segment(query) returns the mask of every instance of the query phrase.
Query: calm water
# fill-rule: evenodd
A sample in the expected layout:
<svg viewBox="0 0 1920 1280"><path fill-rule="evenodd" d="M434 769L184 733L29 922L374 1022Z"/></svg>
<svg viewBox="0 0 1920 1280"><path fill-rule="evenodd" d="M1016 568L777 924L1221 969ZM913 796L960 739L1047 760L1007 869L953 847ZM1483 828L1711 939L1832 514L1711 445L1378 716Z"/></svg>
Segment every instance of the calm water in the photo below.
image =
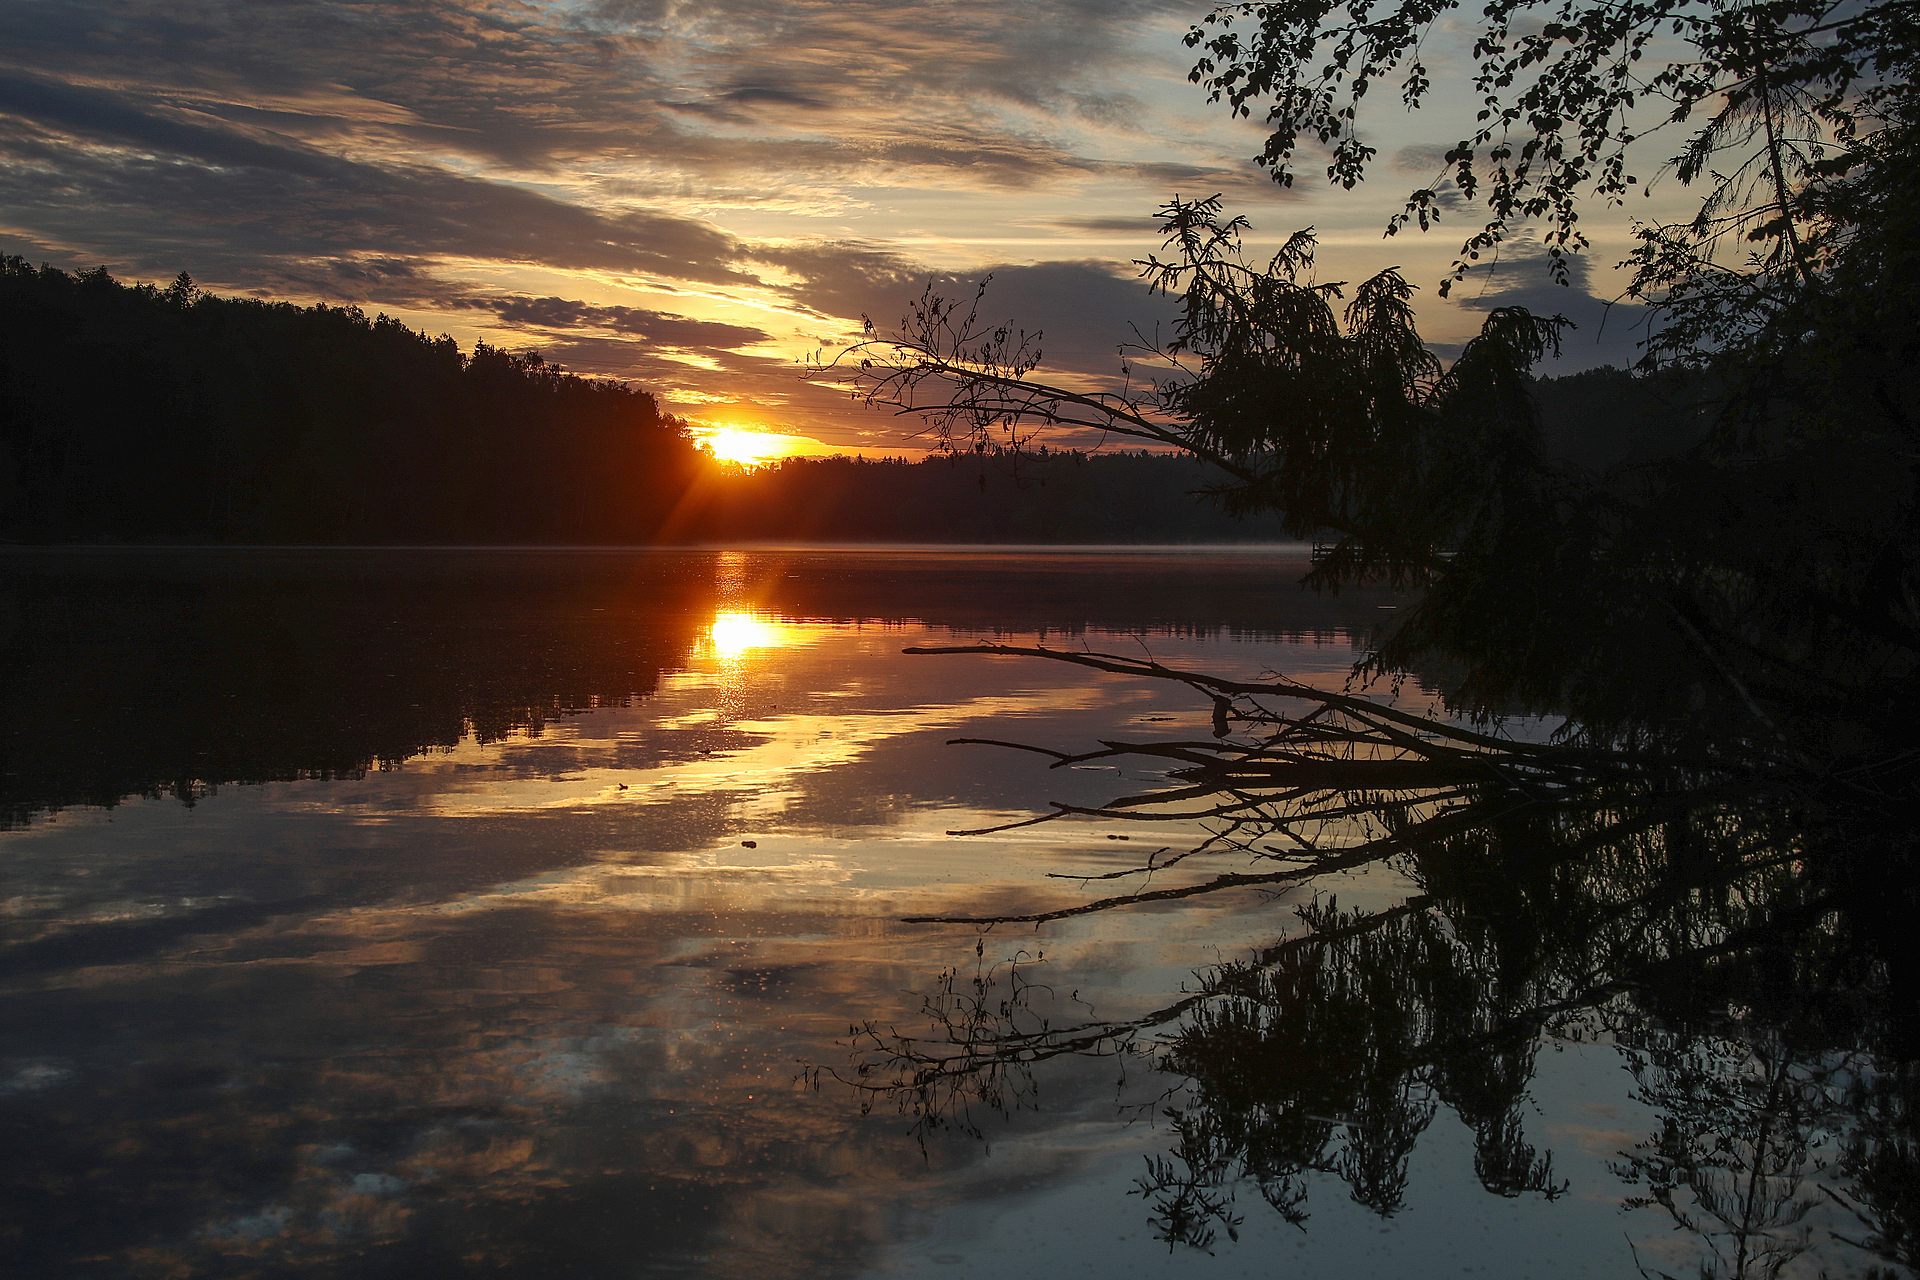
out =
<svg viewBox="0 0 1920 1280"><path fill-rule="evenodd" d="M1667 1215L1622 1207L1631 1190L1608 1165L1661 1123L1611 1045L1551 1042L1532 1061L1526 1135L1554 1158L1555 1194L1489 1194L1469 1126L1442 1106L1410 1141L1405 1192L1386 1218L1360 1205L1334 1168L1312 1175L1303 1229L1241 1187L1238 1232L1202 1250L1162 1242L1134 1182L1173 1139L1163 1113L1182 1080L1143 1057L1062 1058L1038 1066L1012 1112L926 1132L882 1098L870 1111L833 1077L858 1072L854 1023L927 1033L924 1003L946 973L1035 982L1033 1005L1051 1018L1123 1019L1169 1004L1198 970L1286 936L1316 891L1243 892L1014 930L900 923L911 913L1037 911L1109 891L1086 881L1192 839L1185 827L1089 822L960 839L945 834L1122 793L1132 778L947 740L977 735L1078 748L1103 738L1204 736L1210 710L1179 689L1037 661L900 655L906 645L986 637L1127 652L1249 676L1267 668L1337 686L1394 596L1359 591L1324 600L1293 590L1301 556L1274 552L12 553L0 558L0 716L4 716L0 1090L7 1156L0 1252L17 1276L508 1276L1634 1275L1636 1265L1691 1266ZM1407 885L1384 867L1318 885L1346 907L1392 905ZM1819 1264L1845 1274L1865 1256L1827 1252Z"/></svg>

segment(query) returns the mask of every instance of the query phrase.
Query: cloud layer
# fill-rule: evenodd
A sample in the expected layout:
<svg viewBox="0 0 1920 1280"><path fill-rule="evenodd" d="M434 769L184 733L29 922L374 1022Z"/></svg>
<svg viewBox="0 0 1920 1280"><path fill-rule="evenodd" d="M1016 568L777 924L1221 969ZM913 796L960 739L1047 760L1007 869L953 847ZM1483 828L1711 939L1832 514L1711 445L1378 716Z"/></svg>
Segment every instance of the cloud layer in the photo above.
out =
<svg viewBox="0 0 1920 1280"><path fill-rule="evenodd" d="M1050 362L1080 375L1111 370L1116 345L1168 315L1133 279L1129 261L1154 246L1150 211L1169 195L1226 193L1243 207L1282 198L1246 161L1255 139L1187 85L1178 34L1193 13L1166 0L985 0L964 6L901 5L893 0L416 0L391 4L217 0L17 0L0 11L0 249L67 266L108 265L120 275L166 279L184 268L213 288L389 309L417 326L549 353L587 371L639 379L691 410L719 404L851 445L900 437L899 428L797 379L796 358L854 335L864 314L885 322L927 284L953 292L992 272L992 303L1047 336Z"/></svg>

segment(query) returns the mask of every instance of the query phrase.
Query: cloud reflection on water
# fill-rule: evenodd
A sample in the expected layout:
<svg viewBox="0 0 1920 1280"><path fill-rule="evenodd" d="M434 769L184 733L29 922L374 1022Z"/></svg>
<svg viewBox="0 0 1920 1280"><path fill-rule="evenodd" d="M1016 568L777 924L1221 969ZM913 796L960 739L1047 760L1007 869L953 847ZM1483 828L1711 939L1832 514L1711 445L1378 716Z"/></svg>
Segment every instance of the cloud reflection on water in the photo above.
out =
<svg viewBox="0 0 1920 1280"><path fill-rule="evenodd" d="M27 1273L126 1275L604 1274L636 1266L722 1275L841 1275L877 1266L944 1205L996 1195L1009 1179L1054 1179L1086 1160L1083 1144L1018 1143L1068 1124L1078 1105L1112 1098L1111 1072L1091 1064L1049 1082L1055 1112L1019 1118L993 1162L970 1143L935 1141L925 1157L895 1116L861 1116L845 1097L794 1089L797 1063L827 1058L852 1019L908 1020L937 970L972 955L971 931L898 925L909 910L1032 909L1079 895L1044 870L1124 866L1129 852L1094 830L960 844L941 833L1022 810L1036 800L1029 762L946 748L947 738L1017 726L1035 738L1081 738L1147 714L1201 722L1163 691L981 661L901 658L899 648L955 629L743 606L747 593L789 583L783 561L730 555L713 560L715 593L663 617L541 597L493 596L494 654L539 660L553 609L581 619L576 649L622 634L606 662L691 639L627 705L586 685L544 702L534 686L518 697L544 712L506 733L474 734L370 769L202 790L193 808L160 796L64 813L8 833L1 891L12 907L0 969L15 1142L6 1181ZM1250 895L1182 913L1100 918L1009 944L1043 947L1060 988L1119 1012L1174 987L1199 954L1270 932L1273 904ZM1270 642L1258 659L1338 670L1347 647ZM1044 784L1068 799L1112 790L1108 774L1053 774ZM1224 640L1157 636L1162 649L1220 648ZM355 710L316 702L292 704L307 718ZM248 611L221 606L211 615L228 627ZM463 689L475 668L441 673Z"/></svg>

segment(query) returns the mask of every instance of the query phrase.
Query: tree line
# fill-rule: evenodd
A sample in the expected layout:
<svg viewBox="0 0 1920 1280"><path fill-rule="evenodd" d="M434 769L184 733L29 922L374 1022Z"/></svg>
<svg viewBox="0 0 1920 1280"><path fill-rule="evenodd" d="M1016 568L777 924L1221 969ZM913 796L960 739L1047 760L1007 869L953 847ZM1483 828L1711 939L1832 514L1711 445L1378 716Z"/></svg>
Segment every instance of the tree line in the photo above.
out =
<svg viewBox="0 0 1920 1280"><path fill-rule="evenodd" d="M1046 449L927 457L918 461L844 457L790 457L764 466L716 477L704 498L697 527L708 536L749 540L878 541L956 543L1219 543L1287 540L1277 519L1238 520L1205 498L1207 490L1225 483L1226 475L1190 456L1140 451L1097 453Z"/></svg>
<svg viewBox="0 0 1920 1280"><path fill-rule="evenodd" d="M1272 541L1290 537L1274 512L1232 513L1206 497L1232 486L1231 474L1188 453L993 448L921 459L790 458L747 470L716 463L653 395L614 380L583 378L537 356L478 343L472 351L359 309L214 296L183 275L167 288L117 281L104 269L74 273L0 257L0 541L37 543L446 544L616 544L746 540L977 543L1194 543ZM1547 421L1548 450L1593 466L1632 459L1672 444L1655 385L1615 369L1532 384Z"/></svg>
<svg viewBox="0 0 1920 1280"><path fill-rule="evenodd" d="M1241 523L1195 496L1227 477L1185 456L1046 451L924 459L790 458L761 468L731 468L702 453L686 422L662 410L655 396L614 380L583 378L535 355L477 343L472 351L356 308L215 296L183 274L168 288L117 281L103 268L75 273L0 257L0 539L19 542L338 544L635 544L736 539L992 543L1241 541L1281 535L1276 521Z"/></svg>
<svg viewBox="0 0 1920 1280"><path fill-rule="evenodd" d="M46 542L406 543L411 542L640 542L656 536L703 463L682 422L663 412L654 396L615 381L579 377L539 358L481 344L464 354L450 337L428 337L386 316L370 318L356 307L302 306L212 295L183 275L167 288L117 282L103 268L74 274L0 257L0 539Z"/></svg>

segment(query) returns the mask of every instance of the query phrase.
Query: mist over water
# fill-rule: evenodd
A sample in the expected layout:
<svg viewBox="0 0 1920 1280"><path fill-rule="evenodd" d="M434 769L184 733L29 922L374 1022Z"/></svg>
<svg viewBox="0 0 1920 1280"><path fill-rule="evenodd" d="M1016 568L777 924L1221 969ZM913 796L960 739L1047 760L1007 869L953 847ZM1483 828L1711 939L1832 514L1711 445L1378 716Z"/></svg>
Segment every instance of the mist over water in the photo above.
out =
<svg viewBox="0 0 1920 1280"><path fill-rule="evenodd" d="M1489 1193L1488 1138L1456 1095L1426 1108L1406 1144L1403 1192L1384 1216L1337 1160L1307 1174L1312 1213L1296 1228L1243 1176L1237 1226L1201 1250L1175 1239L1134 1180L1177 1141L1167 1116L1223 1087L1204 1062L1110 1054L1054 1058L1005 1099L925 1122L837 1084L861 1064L859 1026L922 1031L941 990L1024 990L1022 1009L1057 1024L1135 1019L1175 1002L1202 969L1243 960L1301 930L1295 907L1390 908L1411 890L1403 867L1369 866L1306 887L1221 893L1177 907L1112 912L1018 929L901 923L903 915L1039 912L1108 892L1091 880L1193 842L1193 823L1087 821L957 839L946 832L1014 821L1053 802L1096 805L1139 782L1125 767L1055 769L1028 753L946 745L967 736L1058 746L1208 736L1213 709L1168 683L981 656L903 656L901 648L985 639L1122 653L1249 678L1269 669L1339 689L1373 626L1404 602L1385 591L1303 594L1304 550L1158 553L1131 548L1061 552L931 550L10 552L0 557L0 715L6 830L0 834L0 1108L9 1136L0 1255L29 1276L1224 1275L1631 1274L1637 1247L1686 1266L1667 1219L1628 1209L1616 1163L1659 1123L1648 1067L1593 1027L1524 1038L1527 1149L1553 1152L1553 1177ZM1368 1122L1353 1098L1320 1123L1361 1133ZM1808 1254L1843 1275L1865 1254Z"/></svg>

